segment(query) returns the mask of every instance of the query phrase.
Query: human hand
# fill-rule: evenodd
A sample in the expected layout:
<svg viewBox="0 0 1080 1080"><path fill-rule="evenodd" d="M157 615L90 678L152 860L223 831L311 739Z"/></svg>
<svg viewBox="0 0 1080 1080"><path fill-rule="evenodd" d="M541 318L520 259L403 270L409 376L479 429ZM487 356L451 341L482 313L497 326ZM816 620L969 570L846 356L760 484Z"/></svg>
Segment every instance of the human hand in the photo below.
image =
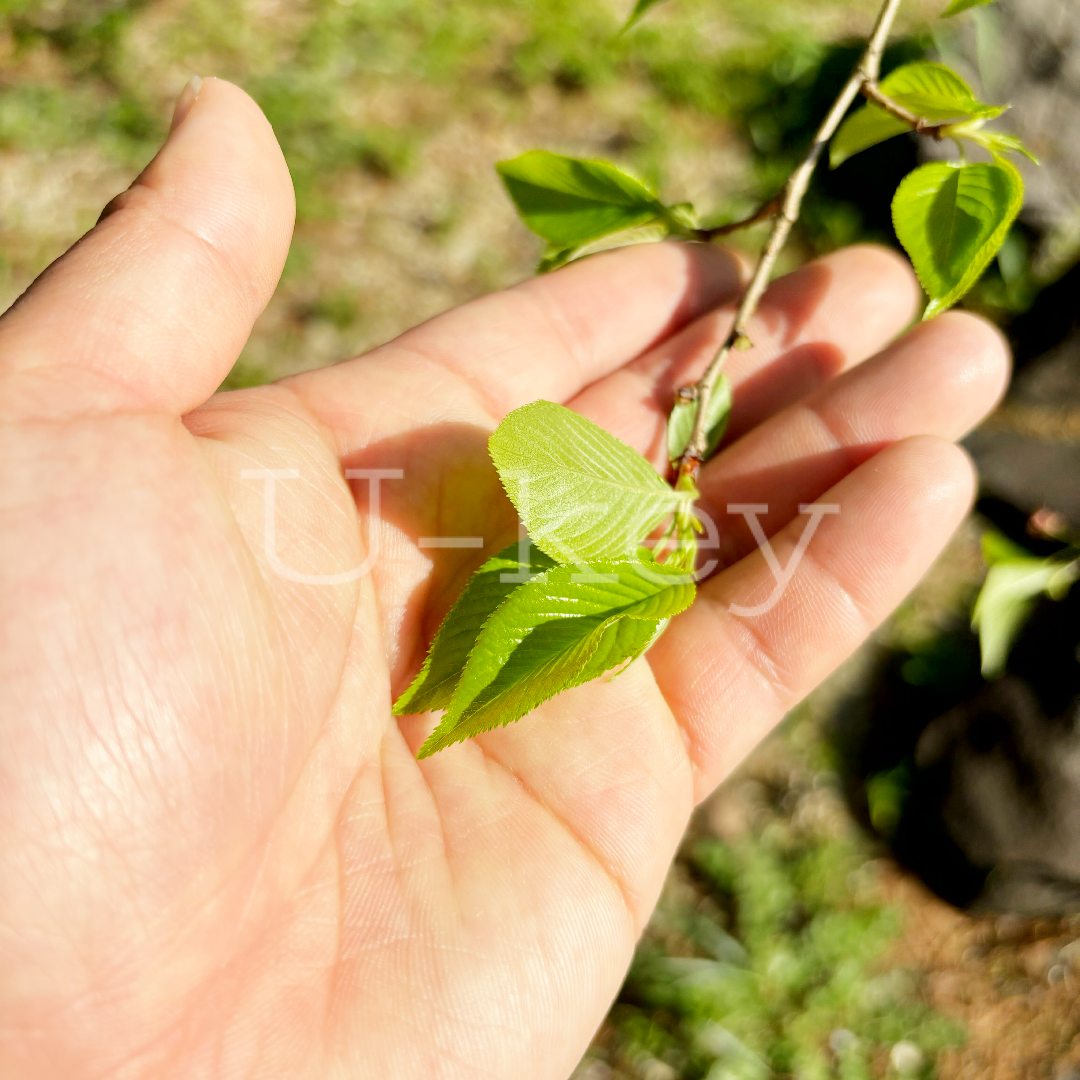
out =
<svg viewBox="0 0 1080 1080"><path fill-rule="evenodd" d="M436 625L478 562L516 537L516 518L486 454L486 437L506 412L537 397L567 403L662 464L664 415L674 389L696 377L729 324L741 270L733 256L701 246L651 245L594 257L448 313L361 358L261 388L214 395L275 285L290 239L293 207L290 177L268 124L241 90L210 79L164 149L97 227L49 270L0 322L0 643L0 1074L8 1080L231 1077L560 1078L569 1074L616 992L691 811L783 714L849 654L912 587L967 512L973 474L951 443L990 410L1006 380L1006 349L991 327L965 314L946 315L888 344L912 319L919 295L910 272L895 256L870 247L839 251L774 284L756 321L753 350L732 356L736 431L700 478L704 504L721 528L724 564L648 654L617 679L568 690L522 721L418 762L412 757L436 718L392 718L389 706L415 673ZM784 565L805 527L799 503L834 502L776 607L756 618L731 613L771 594L774 579L732 503L769 503L765 526ZM274 565L264 531L266 484L249 470L296 470L276 485ZM345 470L391 470L376 516L370 481L345 481ZM421 547L423 537L483 536L485 550ZM296 575L341 575L338 584L307 584Z"/></svg>

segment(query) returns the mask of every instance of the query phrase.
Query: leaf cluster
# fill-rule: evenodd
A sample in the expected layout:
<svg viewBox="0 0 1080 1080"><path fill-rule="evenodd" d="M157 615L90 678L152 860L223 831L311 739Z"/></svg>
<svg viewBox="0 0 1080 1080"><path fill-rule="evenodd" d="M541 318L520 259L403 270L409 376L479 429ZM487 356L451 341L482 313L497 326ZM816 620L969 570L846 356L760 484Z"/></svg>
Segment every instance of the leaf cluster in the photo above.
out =
<svg viewBox="0 0 1080 1080"><path fill-rule="evenodd" d="M508 548L482 565L445 619L417 678L395 705L395 713L445 709L443 721L421 749L420 756L519 718L560 691L591 680L640 656L671 617L691 603L694 587L688 576L696 551L693 483L685 473L674 489L662 481L644 458L580 416L549 402L537 402L511 413L490 437L490 457L532 543ZM975 284L1002 245L1023 203L1023 180L1007 155L1029 153L1014 136L984 129L1004 108L981 102L962 77L941 64L919 61L899 67L880 83L863 87L871 101L846 119L831 142L832 165L912 129L983 149L992 160L935 162L916 169L900 183L892 203L893 224L930 299L926 319L951 307ZM692 205L666 204L648 184L610 163L533 150L498 164L497 171L526 225L547 242L542 272L602 248L668 237L704 240L718 232L700 229ZM719 447L731 414L731 386L721 377L702 406L698 387L680 391L668 421L668 458L680 462L703 407L708 456ZM975 618L988 627L1005 625L1004 604L992 598L1058 586L1060 570L1031 575L999 569ZM653 553L642 553L639 544L666 521L668 526ZM627 29L658 1L638 0ZM980 0L956 0L946 14L955 14ZM658 559L673 534L676 548L665 563Z"/></svg>
<svg viewBox="0 0 1080 1080"><path fill-rule="evenodd" d="M935 137L955 140L962 151L965 141L990 153L991 162L934 162L916 169L900 183L892 203L893 225L930 300L923 318L930 318L953 306L977 282L1001 248L1023 204L1024 186L1020 173L1005 155L1019 153L1035 160L1016 136L983 129L986 122L1000 116L1005 108L980 102L969 85L956 73L941 64L922 61L902 66L882 81L879 88L888 100L932 129ZM833 167L862 151L912 129L910 123L873 100L848 117L831 142L830 161Z"/></svg>
<svg viewBox="0 0 1080 1080"><path fill-rule="evenodd" d="M669 620L691 604L696 590L687 566L692 563L692 541L664 563L638 545L666 519L678 520L689 514L695 491L677 491L665 483L641 455L594 424L561 405L540 400L510 413L489 439L489 450L498 474L527 531L527 536L488 560L476 571L440 626L420 672L394 705L395 715L445 709L444 719L417 754L423 758L454 743L518 719L554 695L625 666L644 653Z"/></svg>

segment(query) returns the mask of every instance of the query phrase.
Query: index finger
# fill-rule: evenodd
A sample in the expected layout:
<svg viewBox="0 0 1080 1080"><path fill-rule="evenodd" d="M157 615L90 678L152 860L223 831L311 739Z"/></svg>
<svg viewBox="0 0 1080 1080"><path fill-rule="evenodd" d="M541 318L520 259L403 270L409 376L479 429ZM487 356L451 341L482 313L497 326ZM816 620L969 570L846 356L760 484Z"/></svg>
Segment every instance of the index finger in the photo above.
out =
<svg viewBox="0 0 1080 1080"><path fill-rule="evenodd" d="M586 386L646 352L701 315L734 299L742 288L742 264L732 252L699 244L662 243L641 245L596 255L439 315L365 356L287 380L327 426L352 442L342 452L356 447L355 438L371 418L372 386L384 386L397 401L464 401L479 421L497 421L518 406L540 399L565 402ZM400 424L406 428L421 418L407 411Z"/></svg>

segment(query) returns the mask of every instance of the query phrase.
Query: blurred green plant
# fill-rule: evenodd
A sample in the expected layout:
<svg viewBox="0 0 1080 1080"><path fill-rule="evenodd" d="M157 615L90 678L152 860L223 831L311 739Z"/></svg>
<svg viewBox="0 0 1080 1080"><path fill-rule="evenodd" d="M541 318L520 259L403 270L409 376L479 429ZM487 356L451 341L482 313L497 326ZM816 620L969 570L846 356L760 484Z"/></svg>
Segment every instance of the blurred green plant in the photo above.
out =
<svg viewBox="0 0 1080 1080"><path fill-rule="evenodd" d="M963 1031L922 1003L915 975L885 962L899 932L899 911L874 899L866 849L858 840L797 838L776 822L759 833L728 843L709 837L696 843L685 858L699 891L696 904L663 902L639 948L612 1017L611 1052L616 1059L636 1063L658 1058L687 1080L764 1080L775 1076L868 1078L875 1075L873 1063L899 1041L911 1042L923 1052L923 1075L930 1075L938 1051L963 1041ZM671 955L670 944L673 934L683 941L685 955Z"/></svg>
<svg viewBox="0 0 1080 1080"><path fill-rule="evenodd" d="M993 528L989 528L983 535L982 552L989 569L973 610L972 625L979 635L982 657L982 671L985 678L992 679L1004 674L1010 651L1041 596L1062 600L1080 577L1080 541L1064 539L1059 551L1047 557L1037 557Z"/></svg>

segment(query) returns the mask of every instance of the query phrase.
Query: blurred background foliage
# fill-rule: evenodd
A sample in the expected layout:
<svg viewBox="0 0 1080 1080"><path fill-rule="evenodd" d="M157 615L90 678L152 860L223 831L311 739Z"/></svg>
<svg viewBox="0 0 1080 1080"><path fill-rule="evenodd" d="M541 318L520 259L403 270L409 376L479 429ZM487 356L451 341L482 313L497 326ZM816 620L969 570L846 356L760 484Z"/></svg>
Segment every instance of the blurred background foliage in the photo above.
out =
<svg viewBox="0 0 1080 1080"><path fill-rule="evenodd" d="M776 192L856 57L878 0L682 0L659 7L632 33L618 34L630 3L621 0L0 0L0 310L92 224L100 210L147 163L166 133L173 101L191 74L227 77L247 89L265 110L283 146L297 191L297 229L282 281L226 385L248 385L357 354L447 307L529 275L541 247L520 225L491 168L495 161L534 147L613 159L718 223L747 214ZM1080 936L1080 922L1014 923L968 917L942 903L884 856L903 819L908 780L903 749L855 773L830 738L841 701L876 662L869 652L808 701L696 817L623 991L578 1072L580 1078L763 1080L767 1077L1077 1077L1080 1071L1080 1028L1069 942ZM977 528L971 525L871 648L888 650L906 685L933 685L973 670L965 617L981 573ZM900 137L818 177L783 268L856 239L894 243L888 209L893 189L921 152L914 139ZM1068 265L1076 249L1027 225L1019 225L970 303L1008 327ZM908 0L885 68L959 47L946 31L929 29L942 0ZM986 83L996 71L992 39L979 38L973 53ZM751 249L763 239L759 229L738 239Z"/></svg>
<svg viewBox="0 0 1080 1080"><path fill-rule="evenodd" d="M4 0L0 5L0 152L5 156L0 203L0 303L8 303L48 261L91 225L101 205L151 156L166 130L172 101L192 72L229 78L245 87L264 108L282 143L297 188L298 229L284 279L231 380L236 386L331 361L382 341L419 319L529 273L539 246L520 228L492 173L491 162L534 146L615 159L661 187L668 201L689 200L716 220L737 216L774 192L811 119L846 66L852 49L829 44L855 38L873 16L874 0L681 1L659 10L630 34L617 33L625 13L617 0L306 0ZM804 240L818 249L889 231L886 194L865 220L841 195L813 199ZM911 0L909 26L929 13L927 0ZM861 189L864 169L847 185Z"/></svg>

